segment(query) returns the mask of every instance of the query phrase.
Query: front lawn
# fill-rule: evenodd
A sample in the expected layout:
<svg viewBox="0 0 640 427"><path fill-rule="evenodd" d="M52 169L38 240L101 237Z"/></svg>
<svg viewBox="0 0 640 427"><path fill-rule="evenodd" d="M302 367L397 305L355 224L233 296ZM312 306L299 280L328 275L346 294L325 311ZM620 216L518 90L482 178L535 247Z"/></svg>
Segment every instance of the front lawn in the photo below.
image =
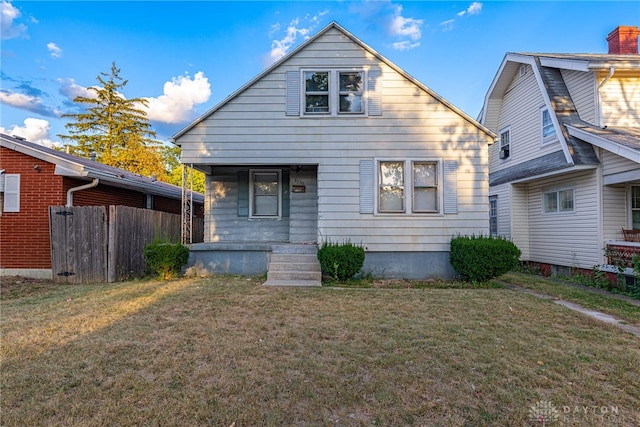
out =
<svg viewBox="0 0 640 427"><path fill-rule="evenodd" d="M505 289L420 289L262 288L260 278L219 277L162 282L149 280L103 285L52 285L37 292L21 293L15 289L0 302L1 337L0 424L4 426L93 426L116 425L209 426L459 426L535 425L532 416L558 417L559 425L640 425L640 340L635 336L539 298Z"/></svg>

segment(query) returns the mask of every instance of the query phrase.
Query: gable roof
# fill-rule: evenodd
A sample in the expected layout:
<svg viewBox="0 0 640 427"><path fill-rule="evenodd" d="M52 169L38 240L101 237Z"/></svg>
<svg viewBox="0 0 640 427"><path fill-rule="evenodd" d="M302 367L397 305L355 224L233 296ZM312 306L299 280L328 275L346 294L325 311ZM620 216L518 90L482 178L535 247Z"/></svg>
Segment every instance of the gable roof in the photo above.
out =
<svg viewBox="0 0 640 427"><path fill-rule="evenodd" d="M201 122L221 108L231 100L239 95L268 74L302 50L307 46L332 29L339 31L346 37L370 54L397 72L444 105L478 128L483 132L494 138L496 137L495 133L452 104L448 101L410 75L405 71L384 57L372 48L360 40L334 21L311 37L289 53L277 61L254 78L241 87L215 106L196 119L174 135L169 141L176 143L176 139L180 137Z"/></svg>
<svg viewBox="0 0 640 427"><path fill-rule="evenodd" d="M597 132L597 127L581 120L561 74L561 69L588 72L600 70L610 70L612 66L617 70L640 70L640 55L584 54L527 53L507 53L486 95L480 121L491 129L496 127L501 101L508 87L523 63L531 66L543 96L546 107L552 112L551 118L556 129L560 130L558 137L563 148L567 163L575 165L595 165L599 162L593 147L603 145L594 143L594 138L587 138L586 134L591 133L599 139L608 139L608 146L611 151L619 153L618 144L624 141L628 144L633 140L636 132L632 129L604 132ZM632 145L640 145L640 140L635 140ZM625 133L626 137L622 138L620 133Z"/></svg>
<svg viewBox="0 0 640 427"><path fill-rule="evenodd" d="M147 177L99 163L91 160L62 152L12 136L0 133L0 146L4 147L55 165L55 174L61 176L84 179L99 179L101 183L112 186L141 192L148 194L176 199L182 199L182 188ZM204 197L201 193L193 192L193 200L198 203L204 203Z"/></svg>

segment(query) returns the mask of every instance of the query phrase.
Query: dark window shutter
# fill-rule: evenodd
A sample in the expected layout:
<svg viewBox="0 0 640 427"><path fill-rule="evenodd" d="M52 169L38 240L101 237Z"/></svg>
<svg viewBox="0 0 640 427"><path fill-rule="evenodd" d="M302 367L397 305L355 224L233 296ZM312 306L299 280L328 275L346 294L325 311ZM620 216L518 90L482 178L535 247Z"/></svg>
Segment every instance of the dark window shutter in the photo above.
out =
<svg viewBox="0 0 640 427"><path fill-rule="evenodd" d="M282 217L290 217L290 170L286 169L282 171Z"/></svg>
<svg viewBox="0 0 640 427"><path fill-rule="evenodd" d="M287 116L300 116L300 73L297 71L287 71L286 74L286 92L285 101L286 105L285 107Z"/></svg>
<svg viewBox="0 0 640 427"><path fill-rule="evenodd" d="M237 206L237 213L238 217L249 217L249 175L248 171L239 171L237 174L238 185Z"/></svg>
<svg viewBox="0 0 640 427"><path fill-rule="evenodd" d="M367 214L374 214L374 160L360 160L360 176L359 191L360 213Z"/></svg>

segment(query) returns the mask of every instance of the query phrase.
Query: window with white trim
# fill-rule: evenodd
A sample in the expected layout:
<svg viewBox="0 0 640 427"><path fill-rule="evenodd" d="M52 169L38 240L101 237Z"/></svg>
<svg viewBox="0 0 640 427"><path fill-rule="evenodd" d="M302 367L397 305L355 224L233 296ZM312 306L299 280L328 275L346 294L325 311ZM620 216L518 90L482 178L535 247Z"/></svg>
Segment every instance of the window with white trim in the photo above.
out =
<svg viewBox="0 0 640 427"><path fill-rule="evenodd" d="M438 183L439 165L437 161L399 160L380 160L378 164L378 213L406 213L410 206L410 213L439 213L439 190Z"/></svg>
<svg viewBox="0 0 640 427"><path fill-rule="evenodd" d="M631 186L631 213L632 229L640 229L640 186Z"/></svg>
<svg viewBox="0 0 640 427"><path fill-rule="evenodd" d="M572 188L543 192L543 207L544 213L549 213L574 212L574 190Z"/></svg>
<svg viewBox="0 0 640 427"><path fill-rule="evenodd" d="M511 150L510 149L510 129L506 128L499 133L500 141L500 145L499 158L503 160L509 158Z"/></svg>
<svg viewBox="0 0 640 427"><path fill-rule="evenodd" d="M305 115L325 115L364 114L365 110L364 104L365 74L364 70L303 70L303 111Z"/></svg>
<svg viewBox="0 0 640 427"><path fill-rule="evenodd" d="M282 182L280 170L250 170L250 183L249 187L250 199L249 208L251 218L278 218L281 216L282 208L281 186Z"/></svg>
<svg viewBox="0 0 640 427"><path fill-rule="evenodd" d="M542 141L544 143L549 142L555 140L556 135L556 131L552 121L550 113L548 109L542 107L541 112L541 119Z"/></svg>

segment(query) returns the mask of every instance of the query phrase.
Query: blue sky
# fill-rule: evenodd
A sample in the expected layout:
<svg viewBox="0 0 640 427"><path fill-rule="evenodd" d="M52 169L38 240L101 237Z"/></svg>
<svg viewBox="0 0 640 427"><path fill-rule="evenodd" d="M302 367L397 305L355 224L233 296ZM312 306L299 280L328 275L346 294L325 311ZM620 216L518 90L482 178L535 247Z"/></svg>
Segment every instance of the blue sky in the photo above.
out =
<svg viewBox="0 0 640 427"><path fill-rule="evenodd" d="M0 131L23 136L30 140L47 145L56 144L66 132L61 114L78 112L72 100L97 83L96 76L109 70L114 60L128 83L122 94L128 98L147 98L149 102L148 116L160 140L164 141L260 73L272 63L334 20L364 42L472 117L477 117L487 90L506 52L607 53L606 35L618 25L640 25L640 1L403 1L387 0L365 1L232 1L204 1L184 2L162 1L108 1L102 2L2 1L1 43Z"/></svg>

